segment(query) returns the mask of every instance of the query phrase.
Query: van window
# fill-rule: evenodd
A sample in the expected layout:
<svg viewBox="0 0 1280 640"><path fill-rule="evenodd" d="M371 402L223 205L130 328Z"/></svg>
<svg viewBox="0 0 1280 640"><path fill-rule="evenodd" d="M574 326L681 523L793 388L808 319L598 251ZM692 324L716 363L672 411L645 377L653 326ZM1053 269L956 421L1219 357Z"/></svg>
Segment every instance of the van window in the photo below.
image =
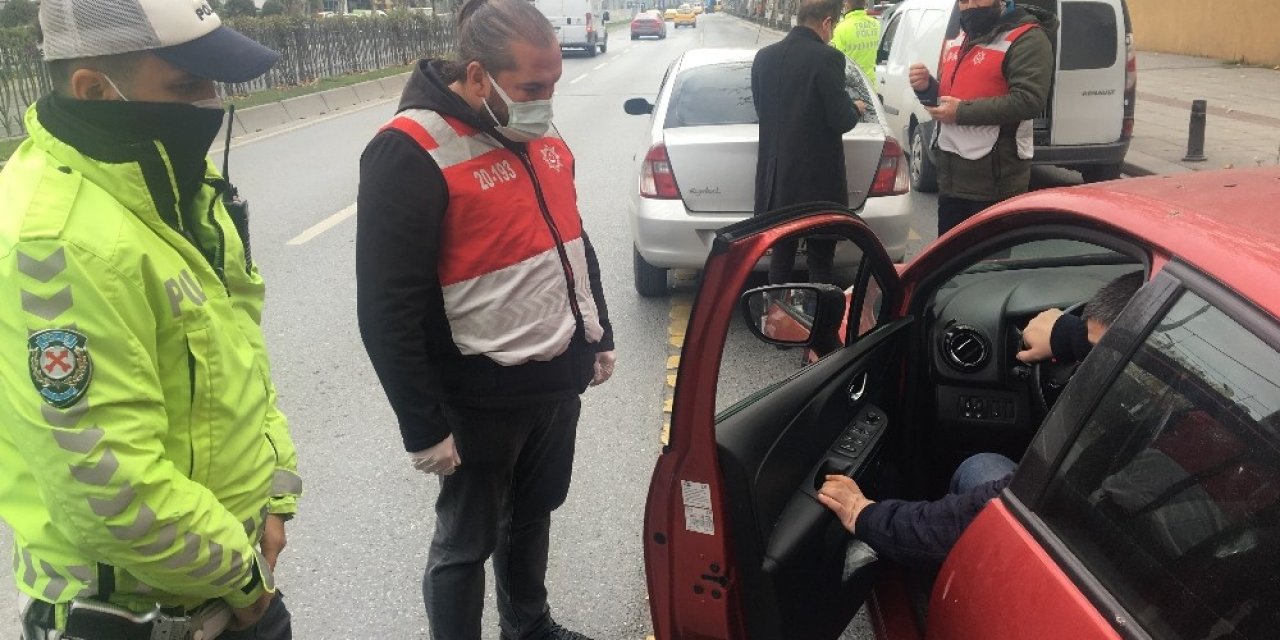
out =
<svg viewBox="0 0 1280 640"><path fill-rule="evenodd" d="M758 119L751 93L751 61L744 61L695 67L676 76L664 125L665 128L715 125L756 124Z"/></svg>
<svg viewBox="0 0 1280 640"><path fill-rule="evenodd" d="M1112 5L1101 2L1064 2L1062 6L1061 59L1060 68L1065 71L1075 70L1108 69L1116 65L1119 49L1117 15Z"/></svg>
<svg viewBox="0 0 1280 640"><path fill-rule="evenodd" d="M902 19L902 14L894 16L885 30L877 51L876 64L884 64L889 58L893 42Z"/></svg>

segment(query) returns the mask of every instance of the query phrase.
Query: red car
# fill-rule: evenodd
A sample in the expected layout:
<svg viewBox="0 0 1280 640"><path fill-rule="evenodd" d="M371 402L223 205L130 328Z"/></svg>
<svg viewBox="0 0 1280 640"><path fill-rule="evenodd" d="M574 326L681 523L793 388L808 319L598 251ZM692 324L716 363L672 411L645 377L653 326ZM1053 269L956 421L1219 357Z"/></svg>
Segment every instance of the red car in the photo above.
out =
<svg viewBox="0 0 1280 640"><path fill-rule="evenodd" d="M653 627L657 640L835 640L864 603L878 639L1275 638L1280 625L1280 221L1280 169L1264 169L1136 179L1029 194L994 207L950 232L901 269L895 268L869 228L856 217L815 204L725 227L716 235L685 336L668 442L654 469L645 515L644 550ZM1021 461L1011 484L976 517L940 567L908 568L891 565L847 532L813 496L828 472L852 475L871 498L933 499L942 495L959 460L987 450ZM1045 308L1075 308L1113 278L1139 269L1148 279L1075 372L1060 363L1027 367L1015 360L1025 323ZM842 236L862 248L866 257L847 297L805 284L740 292L756 263L779 239L817 234ZM722 351L739 316L759 338L799 346L845 332L823 357L715 415Z"/></svg>
<svg viewBox="0 0 1280 640"><path fill-rule="evenodd" d="M642 37L655 37L661 39L665 39L666 35L666 24L663 18L652 13L644 12L636 15L630 23L631 39L636 40Z"/></svg>

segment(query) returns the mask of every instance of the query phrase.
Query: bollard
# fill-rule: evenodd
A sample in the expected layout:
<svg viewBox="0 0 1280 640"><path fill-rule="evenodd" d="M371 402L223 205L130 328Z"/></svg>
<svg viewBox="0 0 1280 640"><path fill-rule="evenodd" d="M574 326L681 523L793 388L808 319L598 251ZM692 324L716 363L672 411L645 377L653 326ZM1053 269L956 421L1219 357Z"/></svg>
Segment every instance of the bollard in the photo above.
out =
<svg viewBox="0 0 1280 640"><path fill-rule="evenodd" d="M1183 162L1203 162L1207 160L1204 150L1207 104L1206 100L1194 100L1192 106L1190 120L1187 152Z"/></svg>

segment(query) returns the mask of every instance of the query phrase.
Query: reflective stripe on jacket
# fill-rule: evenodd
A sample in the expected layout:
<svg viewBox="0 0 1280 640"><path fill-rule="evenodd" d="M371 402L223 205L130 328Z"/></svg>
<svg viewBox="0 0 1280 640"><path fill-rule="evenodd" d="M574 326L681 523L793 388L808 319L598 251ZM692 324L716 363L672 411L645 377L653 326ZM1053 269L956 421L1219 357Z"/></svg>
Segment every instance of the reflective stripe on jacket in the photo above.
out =
<svg viewBox="0 0 1280 640"><path fill-rule="evenodd" d="M1009 88L1003 69L1005 57L1013 43L1028 31L1039 27L1035 24L1023 24L1015 28L997 34L990 44L976 44L965 51L966 37L964 32L946 44L942 64L939 95L953 97L966 101L1007 95ZM998 125L973 125L943 124L938 127L937 141L939 148L970 160L983 159L993 151L1003 128ZM1018 158L1030 160L1034 154L1033 120L1025 120L1018 124L1016 135Z"/></svg>
<svg viewBox="0 0 1280 640"><path fill-rule="evenodd" d="M115 568L112 601L139 611L159 602L167 606L193 606L217 597L243 607L262 595L261 587L251 590L255 549L267 512L293 514L301 486L286 420L277 408L260 322L264 287L214 187L206 184L194 200L192 222L177 224L174 181L162 144L131 145L137 156L109 163L94 160L49 132L38 115L41 102L26 113L29 136L0 175L0 392L0 515L15 533L15 578L22 593L55 604L99 593L98 563ZM207 248L217 269L190 238L212 239ZM218 173L208 164L205 180L216 181Z"/></svg>
<svg viewBox="0 0 1280 640"><path fill-rule="evenodd" d="M448 189L449 200L442 227L438 265L445 309L455 345L463 355L483 355L503 366L550 360L566 352L580 322L588 343L599 343L604 334L592 292L575 187L573 157L561 138L549 135L529 142L527 155L518 153L458 120L423 108L403 111L387 125L408 135L438 163Z"/></svg>

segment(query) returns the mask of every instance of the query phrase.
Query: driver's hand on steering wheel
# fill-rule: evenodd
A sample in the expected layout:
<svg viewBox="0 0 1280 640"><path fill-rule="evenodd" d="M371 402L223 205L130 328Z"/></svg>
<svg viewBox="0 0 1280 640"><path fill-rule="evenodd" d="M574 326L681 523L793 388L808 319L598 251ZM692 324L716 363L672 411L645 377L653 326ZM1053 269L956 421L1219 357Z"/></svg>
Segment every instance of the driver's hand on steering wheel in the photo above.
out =
<svg viewBox="0 0 1280 640"><path fill-rule="evenodd" d="M1050 359L1054 357L1051 346L1051 337L1054 325L1058 319L1064 312L1059 309L1048 309L1035 316L1027 325L1022 333L1023 350L1016 354L1016 358L1023 363L1030 364Z"/></svg>

